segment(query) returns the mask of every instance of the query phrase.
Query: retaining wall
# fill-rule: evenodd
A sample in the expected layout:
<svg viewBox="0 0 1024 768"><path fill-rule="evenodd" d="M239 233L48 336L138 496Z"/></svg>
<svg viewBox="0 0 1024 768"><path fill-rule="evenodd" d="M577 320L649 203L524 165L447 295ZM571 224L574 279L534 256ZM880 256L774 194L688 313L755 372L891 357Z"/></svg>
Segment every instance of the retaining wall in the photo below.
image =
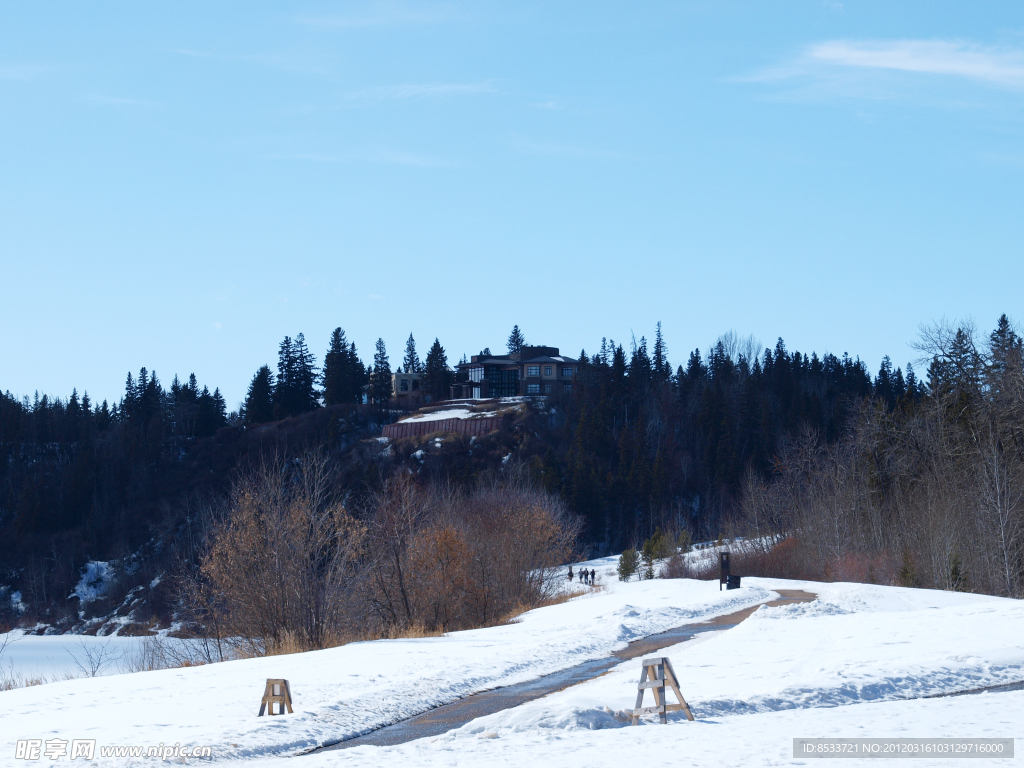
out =
<svg viewBox="0 0 1024 768"><path fill-rule="evenodd" d="M504 417L499 416L488 417L459 419L455 418L427 421L407 421L384 425L382 433L384 437L396 439L426 435L435 432L447 432L471 436L483 436L501 428Z"/></svg>

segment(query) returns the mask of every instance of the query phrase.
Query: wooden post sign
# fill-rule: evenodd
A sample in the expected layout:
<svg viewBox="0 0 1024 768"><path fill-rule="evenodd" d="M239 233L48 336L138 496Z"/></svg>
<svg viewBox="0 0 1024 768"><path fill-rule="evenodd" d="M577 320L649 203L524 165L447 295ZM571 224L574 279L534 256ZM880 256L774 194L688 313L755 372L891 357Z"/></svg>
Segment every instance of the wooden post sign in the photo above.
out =
<svg viewBox="0 0 1024 768"><path fill-rule="evenodd" d="M633 712L631 725L637 725L641 716L649 714L659 714L661 724L667 724L667 711L683 711L690 722L694 720L691 710L680 692L677 678L668 657L654 657L642 660L643 669L638 687L636 706ZM655 707L642 707L645 689L651 689L655 700ZM679 702L675 704L667 704L665 684L670 686Z"/></svg>
<svg viewBox="0 0 1024 768"><path fill-rule="evenodd" d="M266 686L258 716L263 716L265 711L271 716L275 715L274 704L279 704L279 714L283 715L287 706L287 713L293 713L289 682L285 679L267 679Z"/></svg>

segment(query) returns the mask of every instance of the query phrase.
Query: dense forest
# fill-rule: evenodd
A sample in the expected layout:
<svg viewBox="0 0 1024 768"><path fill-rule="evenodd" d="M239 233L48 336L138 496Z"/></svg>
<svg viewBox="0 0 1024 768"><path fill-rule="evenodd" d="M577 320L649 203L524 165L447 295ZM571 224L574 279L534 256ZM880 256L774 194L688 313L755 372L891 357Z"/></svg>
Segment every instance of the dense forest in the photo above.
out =
<svg viewBox="0 0 1024 768"><path fill-rule="evenodd" d="M281 341L275 373L268 364L255 371L240 410L229 413L218 388L175 376L167 389L152 370L129 375L118 403L97 403L75 390L67 397L0 395L0 589L19 592L23 615L43 622L72 624L83 617L83 606L73 593L85 563L95 561L120 563L121 591L108 597L108 608L141 589L154 616L169 617L182 595L163 577L197 562L196 547L210 547L210 525L197 525L197 510L229 497L248 468L270 456L282 461L316 447L329 467L331 492L359 525L370 525L374 500L399 476L409 476L435 507L442 485L467 495L459 510L480 508L475 499L506 493L498 479L514 454L519 498L542 493L544 509L555 509L576 549L610 553L641 542L657 531L687 531L693 540L751 533L774 545L786 538L805 572L818 577L857 578L1021 596L1024 567L1024 419L1020 338L1004 315L991 335L981 337L968 325L929 328L919 342L926 379L885 359L873 375L858 358L789 351L781 338L771 349L729 333L705 351L694 350L673 368L661 331L624 346L604 338L593 352L581 351L578 387L527 406L514 424L475 443L453 436L423 461L409 458L422 446L411 440L388 447L376 440L381 424L397 417L390 399L390 361L382 339L367 365L339 327L330 337L321 366L301 335ZM443 345L436 339L422 363L410 334L400 368L423 373L426 393L442 400L453 375ZM775 558L771 567L790 573L795 566ZM525 343L517 325L508 346ZM471 514L455 514L469 532Z"/></svg>

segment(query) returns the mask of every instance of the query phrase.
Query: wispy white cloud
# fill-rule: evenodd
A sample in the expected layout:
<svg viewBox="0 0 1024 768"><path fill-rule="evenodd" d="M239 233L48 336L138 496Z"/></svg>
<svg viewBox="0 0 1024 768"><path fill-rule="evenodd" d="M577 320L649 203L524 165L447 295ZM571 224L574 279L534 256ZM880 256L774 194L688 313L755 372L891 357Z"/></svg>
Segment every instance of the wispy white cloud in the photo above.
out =
<svg viewBox="0 0 1024 768"><path fill-rule="evenodd" d="M56 67L42 65L18 64L20 65L0 65L0 80L28 80L53 71Z"/></svg>
<svg viewBox="0 0 1024 768"><path fill-rule="evenodd" d="M852 84L851 75L887 72L896 72L953 77L1016 89L1024 87L1024 50L986 46L965 41L931 40L832 40L810 46L796 59L783 65L766 69L741 79L752 81L780 81L809 77L827 80L844 80Z"/></svg>
<svg viewBox="0 0 1024 768"><path fill-rule="evenodd" d="M322 16L306 16L296 19L297 23L324 28L346 29L379 26L418 25L439 23L452 15L451 9L444 6L415 7L391 2L370 3L360 12L341 14L334 14Z"/></svg>
<svg viewBox="0 0 1024 768"><path fill-rule="evenodd" d="M162 108L164 104L154 101L114 96L88 92L80 94L80 99L85 102L92 104L108 106L124 106L154 108Z"/></svg>
<svg viewBox="0 0 1024 768"><path fill-rule="evenodd" d="M448 162L436 157L398 150L384 149L367 149L359 151L337 154L300 152L271 155L271 159L294 160L328 164L363 163L406 166L427 168L448 166Z"/></svg>
<svg viewBox="0 0 1024 768"><path fill-rule="evenodd" d="M471 95L498 92L493 82L482 82L480 83L446 83L408 84L369 88L349 93L346 99L350 101L366 101L377 102L384 101L434 98L450 96Z"/></svg>
<svg viewBox="0 0 1024 768"><path fill-rule="evenodd" d="M333 69L327 62L304 55L299 55L284 53L260 54L227 54L211 51L183 48L169 49L169 52L192 58L249 63L256 64L287 72L322 75L328 75L333 74Z"/></svg>
<svg viewBox="0 0 1024 768"><path fill-rule="evenodd" d="M809 59L841 66L893 70L941 75L951 75L1016 87L1024 87L1024 53L1018 50L999 50L962 42L903 40L899 41L831 41L812 46L808 52Z"/></svg>
<svg viewBox="0 0 1024 768"><path fill-rule="evenodd" d="M534 155L605 159L626 159L630 156L615 152L590 148L574 145L531 140L514 133L511 138L512 147L521 154Z"/></svg>

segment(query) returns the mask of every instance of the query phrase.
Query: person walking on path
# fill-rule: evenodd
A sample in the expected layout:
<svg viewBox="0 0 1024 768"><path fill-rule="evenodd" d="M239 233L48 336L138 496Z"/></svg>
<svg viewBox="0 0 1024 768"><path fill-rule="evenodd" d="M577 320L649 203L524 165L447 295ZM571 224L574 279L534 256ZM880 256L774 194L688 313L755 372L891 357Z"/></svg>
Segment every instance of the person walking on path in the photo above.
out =
<svg viewBox="0 0 1024 768"><path fill-rule="evenodd" d="M568 578L569 582L572 582L574 577L572 566L570 564L568 572Z"/></svg>
<svg viewBox="0 0 1024 768"><path fill-rule="evenodd" d="M590 586L594 586L595 581L596 571L595 569L591 569L590 572Z"/></svg>

